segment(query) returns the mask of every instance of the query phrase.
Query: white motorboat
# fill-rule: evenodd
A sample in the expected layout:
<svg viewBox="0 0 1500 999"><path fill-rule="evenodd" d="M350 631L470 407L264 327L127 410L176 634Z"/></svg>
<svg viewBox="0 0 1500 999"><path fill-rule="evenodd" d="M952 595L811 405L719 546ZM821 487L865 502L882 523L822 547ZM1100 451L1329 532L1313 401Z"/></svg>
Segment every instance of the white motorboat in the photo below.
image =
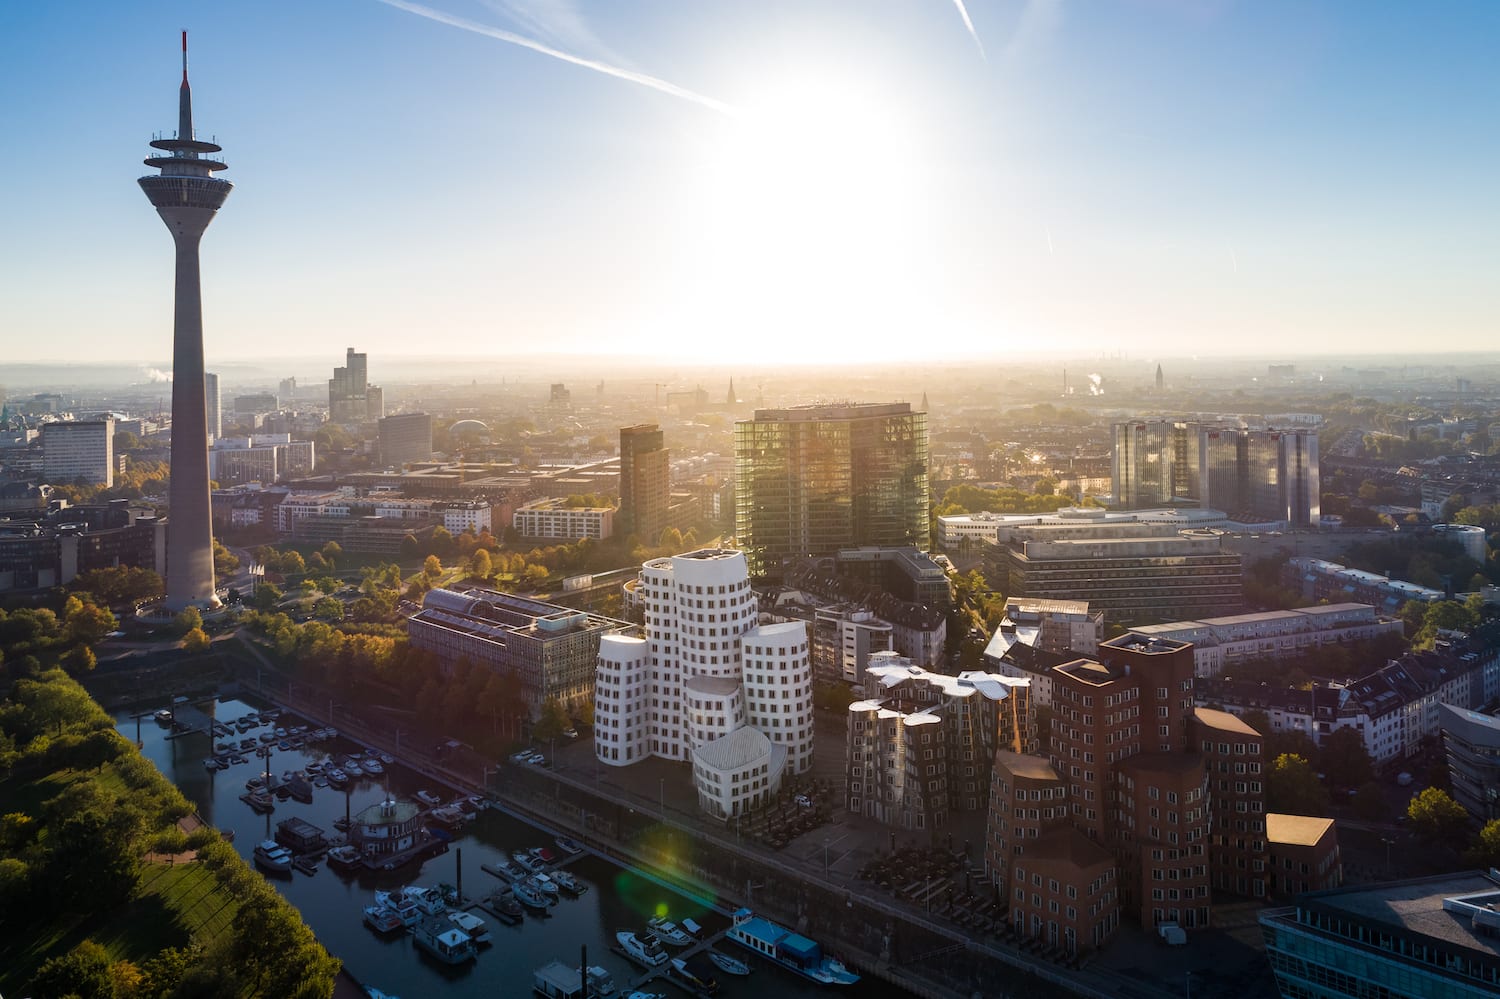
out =
<svg viewBox="0 0 1500 999"><path fill-rule="evenodd" d="M747 963L727 954L711 948L707 953L708 959L721 971L727 974L739 976L750 975L751 969Z"/></svg>
<svg viewBox="0 0 1500 999"><path fill-rule="evenodd" d="M615 936L625 956L632 961L649 969L663 966L671 959L654 935L649 933L639 936L631 931L618 931Z"/></svg>
<svg viewBox="0 0 1500 999"><path fill-rule="evenodd" d="M414 796L421 803L430 807L436 807L442 804L441 798L437 795L425 789L417 791Z"/></svg>
<svg viewBox="0 0 1500 999"><path fill-rule="evenodd" d="M380 933L389 933L404 929L404 924L400 916L394 910L378 904L364 907L363 912L363 923Z"/></svg>
<svg viewBox="0 0 1500 999"><path fill-rule="evenodd" d="M277 843L273 840L265 840L256 845L253 851L253 858L255 863L268 871L276 873L287 873L291 871L293 858L291 852Z"/></svg>
<svg viewBox="0 0 1500 999"><path fill-rule="evenodd" d="M648 920L648 926L659 939L668 944L680 947L689 946L692 942L692 938L674 923L663 917L654 917Z"/></svg>

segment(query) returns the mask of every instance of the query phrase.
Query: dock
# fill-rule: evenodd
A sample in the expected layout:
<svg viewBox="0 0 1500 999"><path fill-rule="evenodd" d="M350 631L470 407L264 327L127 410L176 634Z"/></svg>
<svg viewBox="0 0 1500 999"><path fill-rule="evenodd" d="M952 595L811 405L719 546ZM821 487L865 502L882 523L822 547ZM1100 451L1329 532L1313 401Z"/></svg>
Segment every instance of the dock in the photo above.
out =
<svg viewBox="0 0 1500 999"><path fill-rule="evenodd" d="M696 999L709 999L708 994L683 981L674 974L670 960L665 965L647 970L638 977L628 982L620 991L625 994L632 990L640 990L656 982L668 984ZM704 955L717 944L723 941L729 931L727 927L717 933L695 940L692 944L671 953L672 958L685 960L690 957ZM635 961L620 947L614 946L609 949L639 968Z"/></svg>

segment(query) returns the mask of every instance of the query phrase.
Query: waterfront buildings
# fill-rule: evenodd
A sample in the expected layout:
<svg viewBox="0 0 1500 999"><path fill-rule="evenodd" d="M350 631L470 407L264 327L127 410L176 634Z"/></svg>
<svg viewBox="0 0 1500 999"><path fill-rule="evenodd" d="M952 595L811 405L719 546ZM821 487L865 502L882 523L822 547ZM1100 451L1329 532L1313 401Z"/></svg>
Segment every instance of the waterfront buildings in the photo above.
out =
<svg viewBox="0 0 1500 999"><path fill-rule="evenodd" d="M1186 643L1126 635L1100 644L1097 655L1052 666L1051 729L1038 756L1001 750L995 756L986 835L985 870L1010 906L1010 918L1018 931L1074 952L1099 946L1117 927L1121 911L1133 911L1146 928L1171 921L1187 929L1209 925L1212 890L1221 888L1254 896L1265 895L1267 852L1264 823L1263 748L1261 736L1225 712L1194 708L1193 649Z"/></svg>
<svg viewBox="0 0 1500 999"><path fill-rule="evenodd" d="M644 563L637 589L645 618L645 638L612 636L600 643L595 699L595 754L603 764L626 767L649 756L691 762L700 808L716 818L729 819L774 797L785 775L805 773L813 763L812 667L806 626L800 620L757 626L758 610L743 552L721 549L707 549Z"/></svg>
<svg viewBox="0 0 1500 999"><path fill-rule="evenodd" d="M200 239L233 187L230 182L212 176L226 165L209 157L222 151L219 145L199 140L194 133L187 65L186 32L183 32L183 77L179 93L179 117L176 137L153 140L150 146L167 154L146 159L145 165L160 169L160 175L141 177L138 182L172 235L176 253L173 355L171 470L164 606L177 612L188 606L216 606L210 510L204 358L199 260Z"/></svg>
<svg viewBox="0 0 1500 999"><path fill-rule="evenodd" d="M574 541L585 538L600 541L613 536L616 511L614 507L585 507L568 505L569 501L563 498L547 498L533 501L518 508L513 515L513 527L523 538Z"/></svg>
<svg viewBox="0 0 1500 999"><path fill-rule="evenodd" d="M1402 635L1405 627L1399 618L1383 616L1369 604L1343 603L1280 611L1271 611L1133 627L1131 632L1144 636L1190 642L1194 645L1195 667L1199 677L1217 675L1241 662L1296 656L1326 644L1368 640L1384 634Z"/></svg>
<svg viewBox="0 0 1500 999"><path fill-rule="evenodd" d="M103 420L43 423L40 436L43 458L43 475L52 484L66 484L79 482L110 487L114 484L115 464L113 441L116 426L112 418Z"/></svg>
<svg viewBox="0 0 1500 999"><path fill-rule="evenodd" d="M380 461L385 466L398 469L407 464L431 460L433 452L431 415L425 413L411 413L380 418L378 422Z"/></svg>
<svg viewBox="0 0 1500 999"><path fill-rule="evenodd" d="M383 394L377 386L368 383L368 354L356 352L352 346L346 350L346 365L334 369L333 376L328 382L329 422L344 424L357 424L381 419L384 415Z"/></svg>
<svg viewBox="0 0 1500 999"><path fill-rule="evenodd" d="M846 722L846 761L849 810L897 828L922 831L946 827L953 812L973 812L988 807L991 760L999 747L1016 752L1036 752L1036 732L1027 679L968 671L955 676L931 672L892 652L873 654L863 676L862 698L849 706Z"/></svg>
<svg viewBox="0 0 1500 999"><path fill-rule="evenodd" d="M643 544L654 545L667 525L670 502L670 471L669 452L664 446L664 435L657 424L643 424L619 429L619 484L620 506L616 520L621 532L626 535L635 534Z"/></svg>
<svg viewBox="0 0 1500 999"><path fill-rule="evenodd" d="M1369 996L1487 999L1500 991L1500 876L1473 871L1315 892L1299 896L1294 906L1263 910L1259 917L1268 955L1281 995L1287 999L1340 999Z"/></svg>
<svg viewBox="0 0 1500 999"><path fill-rule="evenodd" d="M806 556L831 557L844 548L862 545L929 547L928 433L926 413L913 411L908 403L819 405L756 410L753 418L735 424L736 498L736 536L745 549L753 576L781 577L790 563Z"/></svg>
<svg viewBox="0 0 1500 999"><path fill-rule="evenodd" d="M422 609L408 620L408 636L412 647L434 653L450 666L461 658L481 667L519 678L531 719L539 717L543 702L554 698L570 711L578 709L594 692L594 668L603 637L634 631L630 623L526 597L479 588L462 593L445 589L433 589L424 594Z"/></svg>

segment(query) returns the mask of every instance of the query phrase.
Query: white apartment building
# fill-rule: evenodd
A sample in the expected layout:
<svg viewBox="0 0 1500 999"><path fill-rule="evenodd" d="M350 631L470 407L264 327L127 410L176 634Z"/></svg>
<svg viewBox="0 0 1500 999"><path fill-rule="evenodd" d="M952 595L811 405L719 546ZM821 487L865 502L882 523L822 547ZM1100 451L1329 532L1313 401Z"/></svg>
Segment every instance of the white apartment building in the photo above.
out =
<svg viewBox="0 0 1500 999"><path fill-rule="evenodd" d="M443 510L443 526L451 533L455 535L471 529L476 535L493 529L493 506L487 501L473 500L460 502L449 502Z"/></svg>
<svg viewBox="0 0 1500 999"><path fill-rule="evenodd" d="M61 484L78 480L107 487L113 486L115 471L113 440L115 429L114 419L76 422L50 422L42 425L41 438L43 457L43 475L49 482Z"/></svg>
<svg viewBox="0 0 1500 999"><path fill-rule="evenodd" d="M1195 673L1201 677L1216 676L1226 668L1247 660L1292 656L1326 644L1369 639L1382 634L1402 634L1402 620L1380 615L1373 605L1358 603L1340 603L1290 610L1264 612L1142 626L1131 629L1133 633L1149 638L1163 638L1192 643L1194 647Z"/></svg>
<svg viewBox="0 0 1500 999"><path fill-rule="evenodd" d="M813 746L812 667L806 626L802 621L757 626L757 605L743 552L708 549L645 563L636 590L645 613L645 639L608 636L601 641L595 692L595 753L607 765L627 766L647 756L691 762L700 806L707 814L726 820L773 797L786 773L804 773L811 767Z"/></svg>
<svg viewBox="0 0 1500 999"><path fill-rule="evenodd" d="M567 507L565 497L540 499L524 505L513 514L513 526L520 535L529 538L572 540L582 539L603 540L612 536L615 507Z"/></svg>
<svg viewBox="0 0 1500 999"><path fill-rule="evenodd" d="M938 538L943 546L977 545L983 543L999 544L1009 542L1017 530L1038 527L1072 527L1087 529L1103 526L1138 525L1159 528L1165 533L1183 529L1230 528L1239 526L1220 511L1208 509L1151 509L1127 511L1112 511L1091 507L1064 507L1051 514L1009 514L985 512L938 517Z"/></svg>

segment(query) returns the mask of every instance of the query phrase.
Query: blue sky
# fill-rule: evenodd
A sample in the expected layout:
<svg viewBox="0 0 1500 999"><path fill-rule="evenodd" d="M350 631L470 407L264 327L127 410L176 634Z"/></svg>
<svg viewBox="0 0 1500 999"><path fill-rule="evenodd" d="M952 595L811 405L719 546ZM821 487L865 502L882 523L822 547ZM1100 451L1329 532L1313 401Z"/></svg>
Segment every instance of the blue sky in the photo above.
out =
<svg viewBox="0 0 1500 999"><path fill-rule="evenodd" d="M1 313L9 359L164 359L170 352L171 241L135 184L152 132L175 127L178 30L189 28L197 129L220 138L236 189L203 242L208 363L265 355L339 355L348 343L377 354L624 353L729 360L1004 356L1015 352L1209 354L1491 349L1500 321L1500 178L1498 3L1338 3L1202 0L968 0L977 45L952 0L570 0L427 0L423 7L702 95L707 102L676 96L378 1L0 4L0 85L9 96Z"/></svg>

